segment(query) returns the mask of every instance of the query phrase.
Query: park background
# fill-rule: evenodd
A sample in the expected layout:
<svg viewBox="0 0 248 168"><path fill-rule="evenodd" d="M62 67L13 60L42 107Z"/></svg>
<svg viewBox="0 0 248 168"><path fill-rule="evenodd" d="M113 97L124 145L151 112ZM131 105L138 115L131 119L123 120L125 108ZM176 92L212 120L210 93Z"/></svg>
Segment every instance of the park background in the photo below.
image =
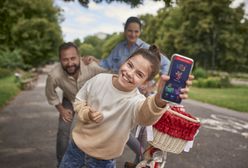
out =
<svg viewBox="0 0 248 168"><path fill-rule="evenodd" d="M138 16L142 19L143 25L142 38L150 43L156 43L170 59L172 53L178 53L193 58L196 62L193 71L196 78L190 93L190 99L184 100L182 103L190 114L200 119L201 123L201 128L194 141L194 146L188 153L184 152L178 155L169 152L167 160L166 167L175 168L181 167L190 168L247 168L248 162L247 158L248 154L248 107L247 102L248 98L247 43L247 11L248 4L247 0L179 0L175 1L167 0L131 0L92 0L88 2L83 0L15 0L11 1L1 0L0 5L0 168L17 168L56 167L56 136L58 113L54 107L49 105L46 99L44 90L47 74L58 60L58 46L64 41L73 41L79 46L81 55L94 55L98 58L105 58L113 46L122 39L123 24L129 16ZM122 156L117 159L117 168L122 168L126 161L133 161L134 154L127 146Z"/></svg>

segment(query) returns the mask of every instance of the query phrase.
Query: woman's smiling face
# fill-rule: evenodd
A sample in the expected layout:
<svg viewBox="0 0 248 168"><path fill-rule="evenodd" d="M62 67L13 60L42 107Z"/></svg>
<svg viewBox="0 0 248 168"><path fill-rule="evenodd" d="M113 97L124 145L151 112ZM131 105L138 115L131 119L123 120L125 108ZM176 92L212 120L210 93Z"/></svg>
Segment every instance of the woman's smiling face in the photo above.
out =
<svg viewBox="0 0 248 168"><path fill-rule="evenodd" d="M139 24L137 23L130 23L127 27L124 33L126 38L128 42L128 43L132 44L136 43L136 42L139 37L141 33L141 29Z"/></svg>

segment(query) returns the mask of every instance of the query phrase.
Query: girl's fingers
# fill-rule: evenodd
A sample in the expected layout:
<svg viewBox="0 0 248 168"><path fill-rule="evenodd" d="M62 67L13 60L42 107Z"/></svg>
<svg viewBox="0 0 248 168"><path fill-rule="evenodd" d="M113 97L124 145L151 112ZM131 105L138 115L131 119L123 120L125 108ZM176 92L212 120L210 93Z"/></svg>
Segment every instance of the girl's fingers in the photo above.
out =
<svg viewBox="0 0 248 168"><path fill-rule="evenodd" d="M181 99L187 99L188 98L189 88L187 87L180 90L181 93L180 96Z"/></svg>
<svg viewBox="0 0 248 168"><path fill-rule="evenodd" d="M160 80L159 78L158 91L157 89L158 93L161 93L163 89L165 83L169 80L169 76L167 75L161 75Z"/></svg>
<svg viewBox="0 0 248 168"><path fill-rule="evenodd" d="M192 82L193 84L192 80L187 80L186 83L187 86L192 86Z"/></svg>
<svg viewBox="0 0 248 168"><path fill-rule="evenodd" d="M98 112L95 112L94 115L93 120L98 123L98 122L102 121L103 117L102 113Z"/></svg>
<svg viewBox="0 0 248 168"><path fill-rule="evenodd" d="M194 75L189 75L189 80L193 81L192 80L194 79Z"/></svg>
<svg viewBox="0 0 248 168"><path fill-rule="evenodd" d="M97 111L92 107L90 107L90 111L94 113L95 112Z"/></svg>
<svg viewBox="0 0 248 168"><path fill-rule="evenodd" d="M189 88L187 87L182 89L179 91L183 94L188 94L189 92Z"/></svg>
<svg viewBox="0 0 248 168"><path fill-rule="evenodd" d="M101 115L99 116L95 119L96 124L97 123L98 123L102 121L103 120L103 116Z"/></svg>
<svg viewBox="0 0 248 168"><path fill-rule="evenodd" d="M193 82L194 76L193 75L189 75L189 77L187 81L186 80L186 85L189 86L191 86Z"/></svg>
<svg viewBox="0 0 248 168"><path fill-rule="evenodd" d="M188 94L180 94L180 98L183 99L187 99L188 98Z"/></svg>

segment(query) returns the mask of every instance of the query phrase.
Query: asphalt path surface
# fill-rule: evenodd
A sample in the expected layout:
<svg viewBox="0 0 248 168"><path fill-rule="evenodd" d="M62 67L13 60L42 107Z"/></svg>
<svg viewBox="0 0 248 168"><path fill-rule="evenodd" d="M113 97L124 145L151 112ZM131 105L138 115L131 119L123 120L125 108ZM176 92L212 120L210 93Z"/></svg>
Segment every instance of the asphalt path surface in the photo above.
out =
<svg viewBox="0 0 248 168"><path fill-rule="evenodd" d="M4 108L0 111L0 168L55 168L56 164L55 147L58 113L54 107L49 105L46 100L44 91L46 75L42 74L39 78L35 88L31 90L23 91ZM188 112L201 120L202 125L194 141L194 145L190 152L184 152L177 154L168 153L166 165L166 168L248 168L248 113L242 113L191 100L186 100L182 102ZM133 153L127 146L122 156L117 159L117 168L122 168L125 161L131 161L135 158Z"/></svg>

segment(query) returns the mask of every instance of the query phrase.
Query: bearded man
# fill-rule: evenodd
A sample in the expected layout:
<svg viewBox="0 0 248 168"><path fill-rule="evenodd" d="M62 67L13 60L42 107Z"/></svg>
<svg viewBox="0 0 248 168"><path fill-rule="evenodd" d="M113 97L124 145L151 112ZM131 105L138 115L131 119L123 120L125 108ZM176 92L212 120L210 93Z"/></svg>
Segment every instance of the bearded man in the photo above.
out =
<svg viewBox="0 0 248 168"><path fill-rule="evenodd" d="M84 84L88 80L97 74L106 71L93 61L87 65L83 62L80 56L79 51L76 45L71 42L63 43L59 48L59 59L60 63L55 66L49 73L46 82L46 88L45 90L47 99L50 104L55 106L59 113L59 117L57 137L56 148L56 154L59 167L59 165L65 152L70 138L70 133L73 119L75 111L74 113L72 104L75 100L75 96L79 90ZM63 92L63 97L61 102L58 94L55 88L60 88Z"/></svg>

